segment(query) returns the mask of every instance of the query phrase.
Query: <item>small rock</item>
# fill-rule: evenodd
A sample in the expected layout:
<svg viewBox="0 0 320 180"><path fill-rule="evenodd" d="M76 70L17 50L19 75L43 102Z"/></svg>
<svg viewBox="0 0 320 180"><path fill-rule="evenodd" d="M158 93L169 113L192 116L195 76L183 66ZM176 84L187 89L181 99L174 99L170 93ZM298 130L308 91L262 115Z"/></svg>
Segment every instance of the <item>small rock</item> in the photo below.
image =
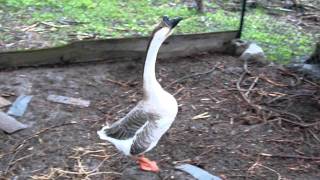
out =
<svg viewBox="0 0 320 180"><path fill-rule="evenodd" d="M240 57L240 59L250 61L255 61L260 62L264 64L268 63L267 62L264 52L261 47L254 43L251 43L248 48L244 51Z"/></svg>
<svg viewBox="0 0 320 180"><path fill-rule="evenodd" d="M158 174L150 172L143 171L141 170L136 167L129 167L124 170L122 174L121 180L161 180L160 176Z"/></svg>

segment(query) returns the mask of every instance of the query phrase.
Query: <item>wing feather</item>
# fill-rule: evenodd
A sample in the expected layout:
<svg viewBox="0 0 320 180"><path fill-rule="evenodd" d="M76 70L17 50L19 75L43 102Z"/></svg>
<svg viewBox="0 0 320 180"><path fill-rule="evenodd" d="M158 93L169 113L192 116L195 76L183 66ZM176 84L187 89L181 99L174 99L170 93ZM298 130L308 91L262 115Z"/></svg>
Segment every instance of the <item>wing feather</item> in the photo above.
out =
<svg viewBox="0 0 320 180"><path fill-rule="evenodd" d="M154 121L149 121L143 128L143 130L139 132L134 140L130 150L130 154L132 155L136 155L140 154L144 152L148 149L152 142L153 136L153 132L152 134L153 129L157 128L157 123Z"/></svg>
<svg viewBox="0 0 320 180"><path fill-rule="evenodd" d="M147 122L153 122L160 118L157 114L151 113L140 109L136 109L123 118L119 123L114 123L110 128L105 130L106 135L109 137L120 140L125 140L131 138L135 136L139 129L148 124L151 124Z"/></svg>

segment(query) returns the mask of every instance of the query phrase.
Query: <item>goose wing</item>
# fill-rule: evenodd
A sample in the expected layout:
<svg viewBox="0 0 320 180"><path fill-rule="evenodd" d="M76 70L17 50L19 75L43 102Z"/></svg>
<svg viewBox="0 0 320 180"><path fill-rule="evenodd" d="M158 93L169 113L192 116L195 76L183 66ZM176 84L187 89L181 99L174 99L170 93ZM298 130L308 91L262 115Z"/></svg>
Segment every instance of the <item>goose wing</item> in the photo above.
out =
<svg viewBox="0 0 320 180"><path fill-rule="evenodd" d="M120 140L124 140L132 138L138 133L137 138L142 138L142 137L146 138L146 136L150 135L151 131L151 128L156 127L156 121L160 119L159 115L158 115L154 113L147 112L141 109L136 109L128 113L122 120L117 123L114 123L110 128L105 130L106 135L109 137Z"/></svg>
<svg viewBox="0 0 320 180"><path fill-rule="evenodd" d="M150 146L152 142L154 136L153 134L153 130L157 128L157 125L155 121L148 121L145 125L140 132L138 132L136 136L130 149L130 154L133 155L137 155L142 153L146 151Z"/></svg>

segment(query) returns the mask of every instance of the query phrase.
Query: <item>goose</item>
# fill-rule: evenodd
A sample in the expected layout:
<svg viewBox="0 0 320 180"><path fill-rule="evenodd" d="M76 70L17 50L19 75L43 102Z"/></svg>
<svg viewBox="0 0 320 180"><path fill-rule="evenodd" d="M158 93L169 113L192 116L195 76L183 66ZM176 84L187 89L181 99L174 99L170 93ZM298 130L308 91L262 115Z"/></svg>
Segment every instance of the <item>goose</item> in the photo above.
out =
<svg viewBox="0 0 320 180"><path fill-rule="evenodd" d="M170 94L162 88L156 78L155 71L155 66L158 52L162 44L173 32L173 30L182 19L183 18L178 18L170 19L166 16L164 16L161 21L156 27L153 32L147 49L147 53L144 67L143 80L143 97L129 113L119 120L114 123L110 126L106 125L100 130L97 133L100 139L109 141L120 151L127 156L129 156L138 161L140 168L145 171L159 172L160 170L156 162L150 160L144 156L144 154L154 148L160 139L170 127L175 119L178 111L178 105L176 99Z"/></svg>

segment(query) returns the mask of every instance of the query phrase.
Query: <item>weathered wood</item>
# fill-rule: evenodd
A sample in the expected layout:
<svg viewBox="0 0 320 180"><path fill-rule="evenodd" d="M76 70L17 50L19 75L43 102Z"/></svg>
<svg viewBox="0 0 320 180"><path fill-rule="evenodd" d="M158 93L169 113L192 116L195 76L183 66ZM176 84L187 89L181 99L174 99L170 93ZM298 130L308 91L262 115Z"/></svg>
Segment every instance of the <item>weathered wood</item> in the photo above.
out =
<svg viewBox="0 0 320 180"><path fill-rule="evenodd" d="M2 130L8 133L12 133L19 130L24 129L29 127L29 126L22 123L18 121L14 118L8 115L1 111L0 112L0 130Z"/></svg>
<svg viewBox="0 0 320 180"><path fill-rule="evenodd" d="M195 0L195 1L197 5L197 12L202 13L204 12L204 7L203 0Z"/></svg>
<svg viewBox="0 0 320 180"><path fill-rule="evenodd" d="M139 37L137 38L107 39L105 40L92 40L78 41L64 46L52 48L35 50L29 50L13 52L4 52L0 53L0 68L31 66L45 65L67 63L75 63L95 61L108 60L144 58L147 45L149 38L147 37ZM182 56L186 56L204 51L221 52L225 52L225 47L230 41L236 37L238 31L231 31L227 32L220 32L212 33L194 34L178 35L172 36L165 42L161 48L158 56L161 58L166 58Z"/></svg>

